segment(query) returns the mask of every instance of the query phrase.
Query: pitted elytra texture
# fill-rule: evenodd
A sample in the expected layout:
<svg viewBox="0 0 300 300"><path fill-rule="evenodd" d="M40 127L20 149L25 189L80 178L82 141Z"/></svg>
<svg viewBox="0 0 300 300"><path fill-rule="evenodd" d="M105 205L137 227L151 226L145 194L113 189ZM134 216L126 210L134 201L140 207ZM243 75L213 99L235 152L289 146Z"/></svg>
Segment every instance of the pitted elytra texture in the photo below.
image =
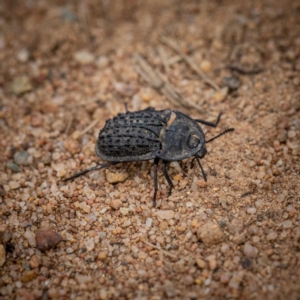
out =
<svg viewBox="0 0 300 300"><path fill-rule="evenodd" d="M137 160L145 160L155 158L146 156L154 151L159 150L160 144L159 136L161 129L166 123L169 118L171 111L164 111L160 112L149 110L138 112L128 112L125 114L120 114L116 117L107 121L103 129L100 131L96 147L97 154L103 159L109 161L114 161L117 156L120 161L133 161L132 157L135 156Z"/></svg>
<svg viewBox="0 0 300 300"><path fill-rule="evenodd" d="M217 121L213 123L198 119L193 119L186 115L176 110L167 110L155 111L152 107L141 111L120 113L115 117L107 121L104 127L100 132L96 144L96 152L98 156L109 163L90 168L74 175L66 180L72 179L85 174L90 171L104 168L122 162L128 162L154 159L154 182L155 190L153 199L154 207L156 204L156 196L158 188L157 179L157 165L161 159L163 173L169 185L169 195L171 195L173 184L167 173L166 168L167 163L171 161L178 161L193 156L192 165L195 159L198 163L205 181L206 181L206 176L199 160L204 157L206 153L206 149L205 144L228 132L233 131L233 128L228 129L210 140L205 141L205 136L198 122L209 126L216 127L220 119L221 114L219 114Z"/></svg>

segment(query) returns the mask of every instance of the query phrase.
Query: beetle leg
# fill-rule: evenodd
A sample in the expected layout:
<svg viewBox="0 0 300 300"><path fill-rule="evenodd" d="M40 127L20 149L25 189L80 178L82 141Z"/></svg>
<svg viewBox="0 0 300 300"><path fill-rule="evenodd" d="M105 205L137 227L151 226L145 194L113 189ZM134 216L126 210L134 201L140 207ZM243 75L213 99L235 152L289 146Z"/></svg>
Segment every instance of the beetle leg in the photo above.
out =
<svg viewBox="0 0 300 300"><path fill-rule="evenodd" d="M156 197L158 189L157 171L157 167L159 162L159 158L155 158L154 163L154 190L153 205L155 208L156 204Z"/></svg>
<svg viewBox="0 0 300 300"><path fill-rule="evenodd" d="M218 124L220 120L222 113L221 111L218 116L217 121L214 123L202 120L203 119L194 119L194 121L195 121L202 124L212 127L217 127Z"/></svg>
<svg viewBox="0 0 300 300"><path fill-rule="evenodd" d="M193 169L194 167L194 162L196 158L194 156L191 162L190 168Z"/></svg>
<svg viewBox="0 0 300 300"><path fill-rule="evenodd" d="M202 174L203 177L205 182L207 182L207 178L203 168L200 162L200 160L198 156L195 156L196 159L198 163L201 170Z"/></svg>
<svg viewBox="0 0 300 300"><path fill-rule="evenodd" d="M162 162L162 167L163 173L169 185L169 188L168 197L171 196L173 185L173 184L167 172L166 168L167 162L165 161Z"/></svg>
<svg viewBox="0 0 300 300"><path fill-rule="evenodd" d="M109 163L100 165L86 169L78 173L77 173L70 177L62 180L64 181L64 182L81 176L86 174L87 173L91 171L103 169L112 165L115 165L121 162L111 162L113 163Z"/></svg>

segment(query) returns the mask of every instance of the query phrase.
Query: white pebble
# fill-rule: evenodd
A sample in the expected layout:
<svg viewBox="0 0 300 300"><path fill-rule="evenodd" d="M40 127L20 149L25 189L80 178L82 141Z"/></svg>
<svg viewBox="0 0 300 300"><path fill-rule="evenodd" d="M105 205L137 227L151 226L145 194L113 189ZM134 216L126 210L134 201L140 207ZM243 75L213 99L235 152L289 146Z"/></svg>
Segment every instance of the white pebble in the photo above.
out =
<svg viewBox="0 0 300 300"><path fill-rule="evenodd" d="M29 53L27 49L24 49L20 50L17 54L17 59L18 61L23 63L28 61L29 57Z"/></svg>
<svg viewBox="0 0 300 300"><path fill-rule="evenodd" d="M131 248L132 252L136 253L140 250L135 246L133 245Z"/></svg>
<svg viewBox="0 0 300 300"><path fill-rule="evenodd" d="M86 247L87 251L90 251L94 249L95 245L93 239L88 239L88 240L84 242L86 243L84 243Z"/></svg>
<svg viewBox="0 0 300 300"><path fill-rule="evenodd" d="M130 220L126 220L123 224L124 227L127 227L131 225L131 221Z"/></svg>
<svg viewBox="0 0 300 300"><path fill-rule="evenodd" d="M91 200L95 199L95 195L94 191L87 186L86 185L83 189L84 192L86 197L90 200Z"/></svg>
<svg viewBox="0 0 300 300"><path fill-rule="evenodd" d="M91 210L90 204L89 206L86 202L81 202L80 205L81 208L84 212L89 213Z"/></svg>
<svg viewBox="0 0 300 300"><path fill-rule="evenodd" d="M146 227L150 227L149 228L152 226L152 219L151 218L147 218L146 223Z"/></svg>
<svg viewBox="0 0 300 300"><path fill-rule="evenodd" d="M24 235L31 247L36 247L36 244L35 233L27 229L25 233L24 234Z"/></svg>
<svg viewBox="0 0 300 300"><path fill-rule="evenodd" d="M283 227L283 228L287 229L292 227L292 221L291 220L287 220L282 223Z"/></svg>
<svg viewBox="0 0 300 300"><path fill-rule="evenodd" d="M258 249L250 244L248 243L246 243L244 247L244 253L246 257L248 257L252 258L256 257L258 253Z"/></svg>
<svg viewBox="0 0 300 300"><path fill-rule="evenodd" d="M123 215L125 216L126 215L129 213L129 208L123 207L122 208L121 206L120 211L122 214Z"/></svg>
<svg viewBox="0 0 300 300"><path fill-rule="evenodd" d="M247 213L250 214L255 214L256 212L256 208L252 207L251 207L247 209Z"/></svg>
<svg viewBox="0 0 300 300"><path fill-rule="evenodd" d="M74 54L74 59L81 64L85 64L92 63L94 60L95 59L93 54L85 50L81 50L83 51L79 51Z"/></svg>

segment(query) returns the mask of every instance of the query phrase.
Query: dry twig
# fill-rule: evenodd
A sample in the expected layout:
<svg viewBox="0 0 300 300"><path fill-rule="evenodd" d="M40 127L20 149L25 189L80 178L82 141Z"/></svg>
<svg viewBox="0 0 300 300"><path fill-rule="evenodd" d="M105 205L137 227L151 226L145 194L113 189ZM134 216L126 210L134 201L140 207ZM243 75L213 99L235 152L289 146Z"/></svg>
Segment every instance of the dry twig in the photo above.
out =
<svg viewBox="0 0 300 300"><path fill-rule="evenodd" d="M152 68L145 59L141 55L137 53L135 57L137 64L135 68L138 74L151 86L158 91L165 95L170 102L175 106L182 106L188 108L193 108L202 113L205 112L201 107L188 100L183 98L175 89L171 83L163 79L162 75L157 71Z"/></svg>
<svg viewBox="0 0 300 300"><path fill-rule="evenodd" d="M162 46L159 46L158 48L158 52L161 60L164 66L166 74L167 73L171 72L170 71L169 61L167 55L167 54L165 50Z"/></svg>
<svg viewBox="0 0 300 300"><path fill-rule="evenodd" d="M212 87L216 90L220 90L219 89L218 85L214 82L204 73L202 71L193 60L189 56L182 52L182 51L178 45L172 40L164 36L161 37L161 42L165 44L178 53L181 58L189 65L191 69L195 72L201 77L203 81Z"/></svg>
<svg viewBox="0 0 300 300"><path fill-rule="evenodd" d="M80 136L84 135L86 133L92 129L92 128L96 126L99 121L100 120L95 120L83 130L80 132Z"/></svg>
<svg viewBox="0 0 300 300"><path fill-rule="evenodd" d="M175 259L179 258L178 257L166 251L155 245L154 245L151 243L144 240L140 240L147 245L152 247L158 250L167 256L171 257Z"/></svg>

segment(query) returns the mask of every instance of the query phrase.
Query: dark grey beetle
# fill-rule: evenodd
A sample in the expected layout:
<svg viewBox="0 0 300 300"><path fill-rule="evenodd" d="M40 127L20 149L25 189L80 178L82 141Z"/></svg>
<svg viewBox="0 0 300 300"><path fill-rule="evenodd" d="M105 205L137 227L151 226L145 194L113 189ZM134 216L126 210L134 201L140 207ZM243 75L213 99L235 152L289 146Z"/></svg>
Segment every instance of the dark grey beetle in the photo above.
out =
<svg viewBox="0 0 300 300"><path fill-rule="evenodd" d="M157 177L157 168L160 158L162 161L162 167L163 173L169 185L169 191L168 196L171 195L173 184L166 170L166 166L168 162L182 160L189 157L194 156L191 165L192 168L195 158L198 163L205 181L207 181L200 159L204 157L207 152L205 144L212 141L217 138L226 133L235 130L231 128L205 142L205 136L201 128L198 123L213 127L216 127L220 120L221 112L218 117L216 123L209 122L199 119L193 119L186 115L176 110L165 110L157 111L151 107L144 110L133 112L120 113L112 119L107 120L106 124L99 134L96 144L96 153L102 159L111 163L96 166L82 171L64 180L66 181L80 176L92 171L102 169L123 162L141 161L154 159L154 186L155 190L153 200L153 205L156 206L156 196L158 188Z"/></svg>

